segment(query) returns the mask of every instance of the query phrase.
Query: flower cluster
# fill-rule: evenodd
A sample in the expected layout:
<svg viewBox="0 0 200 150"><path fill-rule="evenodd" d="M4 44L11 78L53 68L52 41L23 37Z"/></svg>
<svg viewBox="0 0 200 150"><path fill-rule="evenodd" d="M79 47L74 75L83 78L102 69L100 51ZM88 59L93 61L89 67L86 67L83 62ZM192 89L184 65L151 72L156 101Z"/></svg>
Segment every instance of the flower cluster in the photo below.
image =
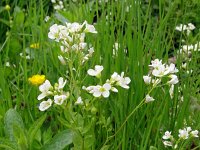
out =
<svg viewBox="0 0 200 150"><path fill-rule="evenodd" d="M128 85L131 81L132 80L128 77L124 77L124 72L122 72L120 76L118 73L114 72L111 76L111 78L106 80L106 83L102 84L104 85L100 85L84 87L82 88L84 89L90 93L93 94L94 97L98 97L103 96L105 98L109 97L110 93L110 91L114 92L118 92L117 88L114 86L121 86L122 88L129 89L129 87ZM103 66L96 65L95 68L96 69L89 69L88 72L89 75L98 77L99 79L101 76L101 71L103 70Z"/></svg>
<svg viewBox="0 0 200 150"><path fill-rule="evenodd" d="M81 53L83 56L82 61L83 63L91 57L94 51L94 48L90 45L88 45L85 41L85 34L88 33L97 33L97 32L94 26L90 24L89 25L85 20L83 24L80 24L76 22L72 23L66 23L66 25L59 25L55 24L50 27L50 32L48 33L48 37L51 39L61 43L60 49L62 54L59 56L58 57L62 64L66 64L65 62L67 59L65 55L65 53L71 52L72 51Z"/></svg>
<svg viewBox="0 0 200 150"><path fill-rule="evenodd" d="M56 10L66 10L64 8L63 1L61 0L57 1L55 0L51 0L51 1L53 4L53 8Z"/></svg>
<svg viewBox="0 0 200 150"><path fill-rule="evenodd" d="M197 43L193 45L194 44L188 45L183 45L179 51L178 52L178 53L183 54L188 54L185 56L190 56L192 53L192 51L200 51L199 43L200 44L199 42Z"/></svg>
<svg viewBox="0 0 200 150"><path fill-rule="evenodd" d="M191 137L199 137L198 134L199 133L198 130L194 130L192 131L191 127L187 127L183 129L179 129L178 140L175 140L175 139L171 133L170 131L166 131L162 138L163 139L163 143L165 146L169 146L172 147L177 148L179 143L180 142L187 139Z"/></svg>
<svg viewBox="0 0 200 150"><path fill-rule="evenodd" d="M69 93L68 92L64 92L63 89L66 84L67 81L65 80L61 77L58 79L58 83L54 83L56 84L53 86L51 84L49 80L45 80L45 81L41 86L40 84L39 89L41 93L37 98L39 100L41 100L45 98L46 97L49 99L46 101L42 101L39 106L39 110L41 111L45 111L46 110L50 107L52 106L53 102L57 105L62 105L65 100L69 97Z"/></svg>
<svg viewBox="0 0 200 150"><path fill-rule="evenodd" d="M186 31L186 32L188 36L191 32L191 31L195 29L195 26L191 23L186 24L188 25L181 24L178 26L176 26L175 30L176 28L176 30L181 32Z"/></svg>
<svg viewBox="0 0 200 150"><path fill-rule="evenodd" d="M162 78L166 78L170 80L167 81L167 84L171 86L170 91L171 98L172 96L175 83L176 85L179 81L177 75L174 74L178 72L178 70L172 62L170 65L164 64L163 65L162 60L156 59L151 61L151 65L149 65L152 69L152 70L149 75L143 76L143 79L146 84L151 85L154 87L156 87L162 80ZM149 102L154 100L153 98L148 95L147 94L145 102Z"/></svg>

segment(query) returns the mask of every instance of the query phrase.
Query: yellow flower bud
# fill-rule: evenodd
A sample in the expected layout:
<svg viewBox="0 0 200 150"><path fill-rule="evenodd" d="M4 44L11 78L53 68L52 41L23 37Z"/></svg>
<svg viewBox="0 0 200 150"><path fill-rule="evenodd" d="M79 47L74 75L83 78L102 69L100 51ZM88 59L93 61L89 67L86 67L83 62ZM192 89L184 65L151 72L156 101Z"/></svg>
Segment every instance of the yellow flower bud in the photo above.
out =
<svg viewBox="0 0 200 150"><path fill-rule="evenodd" d="M10 10L10 6L8 5L6 5L5 8L5 10L9 11Z"/></svg>
<svg viewBox="0 0 200 150"><path fill-rule="evenodd" d="M39 47L39 43L34 43L30 45L30 48L38 49Z"/></svg>

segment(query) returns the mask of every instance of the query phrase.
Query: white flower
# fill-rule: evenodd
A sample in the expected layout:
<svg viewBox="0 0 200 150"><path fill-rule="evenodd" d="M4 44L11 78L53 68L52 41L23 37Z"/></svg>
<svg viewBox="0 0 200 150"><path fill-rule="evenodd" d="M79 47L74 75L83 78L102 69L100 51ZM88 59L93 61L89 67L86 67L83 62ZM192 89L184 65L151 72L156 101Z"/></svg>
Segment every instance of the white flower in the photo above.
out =
<svg viewBox="0 0 200 150"><path fill-rule="evenodd" d="M148 103L154 101L155 99L148 94L147 94L145 98L145 103Z"/></svg>
<svg viewBox="0 0 200 150"><path fill-rule="evenodd" d="M40 111L44 111L48 109L50 106L51 108L52 102L52 100L50 99L46 100L48 101L44 101L40 103L39 108Z"/></svg>
<svg viewBox="0 0 200 150"><path fill-rule="evenodd" d="M170 88L169 92L171 99L173 98L174 94L174 84L172 84Z"/></svg>
<svg viewBox="0 0 200 150"><path fill-rule="evenodd" d="M190 134L194 137L199 137L198 134L198 130L193 130L195 131L191 131Z"/></svg>
<svg viewBox="0 0 200 150"><path fill-rule="evenodd" d="M171 73L169 74L176 73L179 71L172 62L169 67L168 65L166 68L166 72Z"/></svg>
<svg viewBox="0 0 200 150"><path fill-rule="evenodd" d="M48 22L50 19L49 15L48 17L47 15L44 20L46 21L44 22Z"/></svg>
<svg viewBox="0 0 200 150"><path fill-rule="evenodd" d="M48 33L48 37L51 39L56 39L56 41L59 41L59 29L57 24L55 24L50 27L50 32Z"/></svg>
<svg viewBox="0 0 200 150"><path fill-rule="evenodd" d="M168 141L163 141L163 144L166 146L172 146L172 142Z"/></svg>
<svg viewBox="0 0 200 150"><path fill-rule="evenodd" d="M87 32L93 33L97 33L97 32L94 26L87 23L87 21L86 21L82 24L86 24L86 26L84 32L88 33Z"/></svg>
<svg viewBox="0 0 200 150"><path fill-rule="evenodd" d="M179 129L179 135L178 136L183 139L188 139L189 135L187 130L184 128L183 130Z"/></svg>
<svg viewBox="0 0 200 150"><path fill-rule="evenodd" d="M119 76L121 75L117 75L119 74L115 72L111 75L111 79L106 81L112 84L114 84L114 83L119 81L121 77Z"/></svg>
<svg viewBox="0 0 200 150"><path fill-rule="evenodd" d="M188 23L188 25L187 29L190 30L194 30L196 28L192 23Z"/></svg>
<svg viewBox="0 0 200 150"><path fill-rule="evenodd" d="M80 97L78 97L77 101L74 103L77 105L82 105L83 103L82 98Z"/></svg>
<svg viewBox="0 0 200 150"><path fill-rule="evenodd" d="M66 65L66 62L63 56L59 55L58 58L60 61L62 65Z"/></svg>
<svg viewBox="0 0 200 150"><path fill-rule="evenodd" d="M52 88L51 83L48 81L50 80L46 80L43 84L39 86L39 89L42 93L39 95L37 99L40 100L46 97L47 96L52 94L52 92L50 91Z"/></svg>
<svg viewBox="0 0 200 150"><path fill-rule="evenodd" d="M164 65L162 64L158 66L154 65L156 66L152 72L152 76L153 75L156 77L163 77L163 76L168 74L168 70L167 72L166 69Z"/></svg>
<svg viewBox="0 0 200 150"><path fill-rule="evenodd" d="M131 81L132 80L128 77L124 77L124 72L122 72L120 77L119 75L117 78L117 80L118 80L116 84L122 87L122 88L129 89L129 86L128 85Z"/></svg>
<svg viewBox="0 0 200 150"><path fill-rule="evenodd" d="M162 60L156 59L151 61L151 65L148 66L155 68L156 68L161 66L162 64Z"/></svg>
<svg viewBox="0 0 200 150"><path fill-rule="evenodd" d="M59 90L63 89L67 82L68 81L63 79L65 78L60 77L58 80L58 90Z"/></svg>
<svg viewBox="0 0 200 150"><path fill-rule="evenodd" d="M69 32L73 33L81 31L82 27L83 26L76 22L72 23L66 23L67 27L69 31Z"/></svg>
<svg viewBox="0 0 200 150"><path fill-rule="evenodd" d="M166 131L162 138L165 140L170 139L172 137L171 132L167 131Z"/></svg>
<svg viewBox="0 0 200 150"><path fill-rule="evenodd" d="M93 95L94 97L98 97L103 96L105 98L109 97L110 93L109 89L110 90L111 89L111 85L109 83L105 83L103 86L97 85L93 90Z"/></svg>
<svg viewBox="0 0 200 150"><path fill-rule="evenodd" d="M151 82L151 78L148 74L148 76L143 76L143 79L146 84L150 84Z"/></svg>
<svg viewBox="0 0 200 150"><path fill-rule="evenodd" d="M69 97L65 95L55 95L54 98L54 102L59 105L62 105L64 101Z"/></svg>
<svg viewBox="0 0 200 150"><path fill-rule="evenodd" d="M97 65L96 64L95 69L90 69L86 72L91 76L93 76L100 77L101 75L101 71L103 70L103 66Z"/></svg>
<svg viewBox="0 0 200 150"><path fill-rule="evenodd" d="M178 27L177 25L175 29L179 31L183 31L187 29L187 25L180 24Z"/></svg>
<svg viewBox="0 0 200 150"><path fill-rule="evenodd" d="M172 80L168 81L168 84L177 84L179 81L177 76L172 74L173 75L169 75L169 76L171 79Z"/></svg>

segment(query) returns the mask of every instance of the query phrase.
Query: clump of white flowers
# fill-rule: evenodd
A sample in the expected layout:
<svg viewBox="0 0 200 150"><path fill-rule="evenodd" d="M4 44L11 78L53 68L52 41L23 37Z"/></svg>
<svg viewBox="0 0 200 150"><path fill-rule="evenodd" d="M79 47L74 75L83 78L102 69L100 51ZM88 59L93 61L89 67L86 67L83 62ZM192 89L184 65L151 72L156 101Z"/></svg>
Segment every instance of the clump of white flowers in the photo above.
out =
<svg viewBox="0 0 200 150"><path fill-rule="evenodd" d="M148 66L153 70L147 75L143 76L143 81L144 79L145 84L150 85L154 88L160 83L161 83L163 78L168 79L168 81L164 84L168 84L170 87L169 93L170 93L171 98L173 98L174 85L178 83L179 81L177 75L174 74L178 72L178 70L173 63L169 64L170 65L164 64L163 65L162 60L156 59L154 60L152 60L150 65ZM146 98L145 102L147 103L148 102L154 101L154 98L152 97L148 94L147 96L146 94Z"/></svg>
<svg viewBox="0 0 200 150"><path fill-rule="evenodd" d="M196 27L191 23L186 24L188 25L183 24L179 24L181 25L175 27L176 30L182 32L186 31L187 35L189 35L193 29L194 30Z"/></svg>
<svg viewBox="0 0 200 150"><path fill-rule="evenodd" d="M118 92L116 86L121 86L122 88L129 89L129 87L128 85L131 81L132 80L128 77L124 77L124 72L122 72L120 76L118 73L114 72L111 76L111 78L106 80L106 81L107 82L102 85L90 86L82 88L84 89L95 97L99 97L103 96L105 98L109 97L110 93L110 91L114 92ZM103 70L103 66L96 65L95 68L95 70L91 69L88 70L88 74L92 76L95 76L99 78L101 77L101 71Z"/></svg>
<svg viewBox="0 0 200 150"><path fill-rule="evenodd" d="M58 10L65 10L64 5L62 0L51 0L52 4L53 4L53 8L57 11Z"/></svg>
<svg viewBox="0 0 200 150"><path fill-rule="evenodd" d="M55 24L50 27L50 32L48 33L48 37L53 40L60 43L61 45L60 47L61 53L58 57L62 64L66 64L66 62L68 59L67 53L72 52L78 53L80 54L82 63L83 63L89 59L92 55L94 51L94 48L89 44L85 42L85 39L86 33L93 33L93 34L97 33L97 32L94 26L90 24L87 23L87 21L85 21L81 24L77 23L78 22L70 23L67 22L66 25L59 25Z"/></svg>
<svg viewBox="0 0 200 150"><path fill-rule="evenodd" d="M179 54L183 54L187 56L190 56L194 50L194 53L196 51L200 51L200 43L198 42L199 43L188 45L183 45L179 51L178 52Z"/></svg>
<svg viewBox="0 0 200 150"><path fill-rule="evenodd" d="M40 103L39 108L40 111L44 111L51 107L54 102L57 105L62 105L64 102L69 96L69 92L67 92L63 91L64 86L66 85L67 81L65 80L61 77L58 79L58 83L55 83L54 86L52 86L49 80L45 80L45 82L43 84L39 86L39 90L41 93L37 98L39 101L47 97L48 99L47 101L43 101Z"/></svg>
<svg viewBox="0 0 200 150"><path fill-rule="evenodd" d="M163 136L162 135L163 143L167 148L167 146L169 147L176 148L174 149L178 148L179 143L190 138L196 137L197 138L199 137L198 134L199 133L198 130L192 130L191 127L187 127L183 129L179 129L178 139L177 140L173 137L172 132L168 131L167 130Z"/></svg>

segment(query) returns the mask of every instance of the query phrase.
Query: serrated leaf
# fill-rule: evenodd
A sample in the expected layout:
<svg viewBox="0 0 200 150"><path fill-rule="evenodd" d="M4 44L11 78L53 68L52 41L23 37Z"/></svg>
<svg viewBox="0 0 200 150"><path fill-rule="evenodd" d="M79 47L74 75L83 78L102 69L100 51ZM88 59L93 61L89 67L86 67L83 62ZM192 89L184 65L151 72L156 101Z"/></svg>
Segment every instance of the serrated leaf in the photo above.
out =
<svg viewBox="0 0 200 150"><path fill-rule="evenodd" d="M46 112L45 114L35 121L31 127L30 127L28 131L29 139L29 144L31 145L35 136L37 132L40 128L44 122L46 118L47 114L46 116Z"/></svg>
<svg viewBox="0 0 200 150"><path fill-rule="evenodd" d="M59 133L55 136L54 136L52 140L51 140L46 144L43 146L42 150L63 150L64 148L72 143L73 135L73 131L68 129L66 130L65 130Z"/></svg>
<svg viewBox="0 0 200 150"><path fill-rule="evenodd" d="M24 126L23 121L21 117L16 110L12 109L10 109L6 112L4 120L5 128L5 133L8 138L9 136L10 141L12 142L16 142L16 139L15 139L13 127L16 126L17 126L23 130L24 130Z"/></svg>

